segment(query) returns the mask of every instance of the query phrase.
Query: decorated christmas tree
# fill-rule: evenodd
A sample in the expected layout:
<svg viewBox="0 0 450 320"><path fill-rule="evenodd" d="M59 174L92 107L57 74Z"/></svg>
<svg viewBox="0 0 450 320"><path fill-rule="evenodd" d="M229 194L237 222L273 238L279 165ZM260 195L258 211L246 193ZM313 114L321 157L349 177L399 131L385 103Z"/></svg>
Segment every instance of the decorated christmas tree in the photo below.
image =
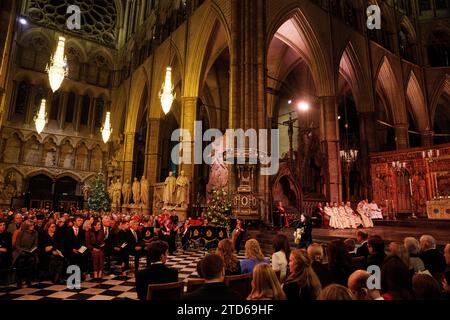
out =
<svg viewBox="0 0 450 320"><path fill-rule="evenodd" d="M232 205L229 196L227 192L224 188L216 188L218 189L213 189L209 195L209 199L207 207L207 213L208 219L211 224L229 229L230 225L230 221L232 210Z"/></svg>
<svg viewBox="0 0 450 320"><path fill-rule="evenodd" d="M98 212L106 212L110 211L111 207L111 201L108 194L106 190L106 184L105 177L103 173L99 172L97 176L88 199L88 203L89 209Z"/></svg>

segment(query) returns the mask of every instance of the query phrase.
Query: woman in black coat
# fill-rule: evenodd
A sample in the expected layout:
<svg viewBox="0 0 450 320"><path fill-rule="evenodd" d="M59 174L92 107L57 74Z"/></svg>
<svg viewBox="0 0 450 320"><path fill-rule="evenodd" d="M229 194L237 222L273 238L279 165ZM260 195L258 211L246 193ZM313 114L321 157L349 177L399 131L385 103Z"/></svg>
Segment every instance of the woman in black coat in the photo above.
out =
<svg viewBox="0 0 450 320"><path fill-rule="evenodd" d="M11 264L12 256L12 237L10 233L6 231L6 222L0 220L0 283L5 280L4 278L7 274L6 270L10 268Z"/></svg>
<svg viewBox="0 0 450 320"><path fill-rule="evenodd" d="M59 282L63 273L64 259L62 252L63 251L62 247L63 239L62 233L57 231L56 224L52 222L48 222L44 228L44 232L40 233L39 246L39 270L42 278L49 278L55 283Z"/></svg>

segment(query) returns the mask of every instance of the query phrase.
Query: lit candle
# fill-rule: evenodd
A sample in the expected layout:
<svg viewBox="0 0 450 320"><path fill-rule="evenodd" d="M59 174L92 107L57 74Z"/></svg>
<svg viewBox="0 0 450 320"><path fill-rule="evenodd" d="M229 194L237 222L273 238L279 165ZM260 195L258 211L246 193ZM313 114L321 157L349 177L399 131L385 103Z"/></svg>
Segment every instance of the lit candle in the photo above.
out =
<svg viewBox="0 0 450 320"><path fill-rule="evenodd" d="M412 186L412 181L410 177L409 181L410 195L412 196L413 195Z"/></svg>
<svg viewBox="0 0 450 320"><path fill-rule="evenodd" d="M426 155L425 151L422 152L422 156L425 160Z"/></svg>

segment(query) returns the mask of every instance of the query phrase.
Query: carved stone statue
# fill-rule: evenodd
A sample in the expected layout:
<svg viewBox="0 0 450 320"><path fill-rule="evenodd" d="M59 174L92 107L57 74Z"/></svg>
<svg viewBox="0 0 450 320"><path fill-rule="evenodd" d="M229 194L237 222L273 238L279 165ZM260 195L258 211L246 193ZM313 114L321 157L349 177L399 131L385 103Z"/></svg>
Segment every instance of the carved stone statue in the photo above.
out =
<svg viewBox="0 0 450 320"><path fill-rule="evenodd" d="M128 178L123 185L122 188L122 193L124 201L123 200L124 205L128 205L130 203L131 187L129 183L129 182Z"/></svg>
<svg viewBox="0 0 450 320"><path fill-rule="evenodd" d="M135 176L134 181L132 187L133 201L136 205L140 203L140 198L141 196L140 191L141 193L140 183L136 177Z"/></svg>
<svg viewBox="0 0 450 320"><path fill-rule="evenodd" d="M140 186L141 190L141 201L143 206L146 207L148 206L149 202L149 187L148 180L147 180L144 175L141 180Z"/></svg>
<svg viewBox="0 0 450 320"><path fill-rule="evenodd" d="M177 193L176 202L177 206L179 206L186 209L189 204L189 179L184 175L184 171L181 171L179 176L176 181L177 189Z"/></svg>
<svg viewBox="0 0 450 320"><path fill-rule="evenodd" d="M68 169L72 168L73 166L74 154L73 156L74 151L72 147L68 141L61 147L60 156L60 165L58 166Z"/></svg>
<svg viewBox="0 0 450 320"><path fill-rule="evenodd" d="M218 138L213 142L212 147L213 149L210 155L211 159L210 176L208 184L206 190L209 194L213 189L226 186L228 182L228 168L223 158L223 154L225 150L225 143L223 138Z"/></svg>
<svg viewBox="0 0 450 320"><path fill-rule="evenodd" d="M163 199L164 205L173 204L175 203L174 199L175 197L176 183L176 179L173 175L173 172L171 171L165 181L165 183L163 195Z"/></svg>
<svg viewBox="0 0 450 320"><path fill-rule="evenodd" d="M107 187L108 194L111 200L113 201L114 191L114 182L112 179L108 188Z"/></svg>
<svg viewBox="0 0 450 320"><path fill-rule="evenodd" d="M116 208L120 208L121 206L121 199L122 185L119 178L118 180L117 178L116 182L113 187L113 204L112 206Z"/></svg>
<svg viewBox="0 0 450 320"><path fill-rule="evenodd" d="M90 198L89 197L91 191L91 187L89 183L87 182L86 181L83 185L82 190L84 196L84 200L86 201Z"/></svg>

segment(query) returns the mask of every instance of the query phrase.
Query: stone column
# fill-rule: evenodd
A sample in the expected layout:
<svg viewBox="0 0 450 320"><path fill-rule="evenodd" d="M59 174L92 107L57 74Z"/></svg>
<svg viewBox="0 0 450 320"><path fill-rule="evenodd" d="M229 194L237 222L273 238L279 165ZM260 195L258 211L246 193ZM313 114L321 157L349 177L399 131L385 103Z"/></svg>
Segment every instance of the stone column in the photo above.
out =
<svg viewBox="0 0 450 320"><path fill-rule="evenodd" d="M397 150L406 149L407 149L409 145L408 140L408 124L395 124L396 141L397 149Z"/></svg>
<svg viewBox="0 0 450 320"><path fill-rule="evenodd" d="M128 132L126 133L125 134L124 142L124 146L123 171L122 178L124 181L129 178L130 182L130 183L134 180L133 173L134 148L136 132Z"/></svg>
<svg viewBox="0 0 450 320"><path fill-rule="evenodd" d="M422 146L425 147L432 147L434 143L433 138L433 131L424 131L426 132L421 132L421 136Z"/></svg>
<svg viewBox="0 0 450 320"><path fill-rule="evenodd" d="M161 155L159 146L160 136L160 118L150 118L148 121L147 142L145 160L145 164L146 168L145 173L150 187L149 190L149 202L148 207L153 208L154 189L153 185L159 182L159 175L161 164Z"/></svg>
<svg viewBox="0 0 450 320"><path fill-rule="evenodd" d="M320 97L321 113L321 136L322 152L326 155L327 163L325 183L326 197L332 202L339 202L342 198L342 174L340 158L340 148L339 133L337 117L338 117L336 97L332 96L333 97Z"/></svg>
<svg viewBox="0 0 450 320"><path fill-rule="evenodd" d="M89 117L88 121L88 125L90 132L91 138L93 137L95 130L95 116L96 102L96 98L91 98L90 101Z"/></svg>
<svg viewBox="0 0 450 320"><path fill-rule="evenodd" d="M183 171L188 178L191 183L190 188L190 196L195 195L197 191L196 185L192 183L195 179L195 173L194 154L195 132L195 126L197 106L198 97L182 97L181 100L181 129L188 130L190 137L186 137L182 136L180 139L183 144L183 152L190 152L190 163L186 164L185 163L181 164L179 172ZM192 203L192 200L189 202Z"/></svg>

